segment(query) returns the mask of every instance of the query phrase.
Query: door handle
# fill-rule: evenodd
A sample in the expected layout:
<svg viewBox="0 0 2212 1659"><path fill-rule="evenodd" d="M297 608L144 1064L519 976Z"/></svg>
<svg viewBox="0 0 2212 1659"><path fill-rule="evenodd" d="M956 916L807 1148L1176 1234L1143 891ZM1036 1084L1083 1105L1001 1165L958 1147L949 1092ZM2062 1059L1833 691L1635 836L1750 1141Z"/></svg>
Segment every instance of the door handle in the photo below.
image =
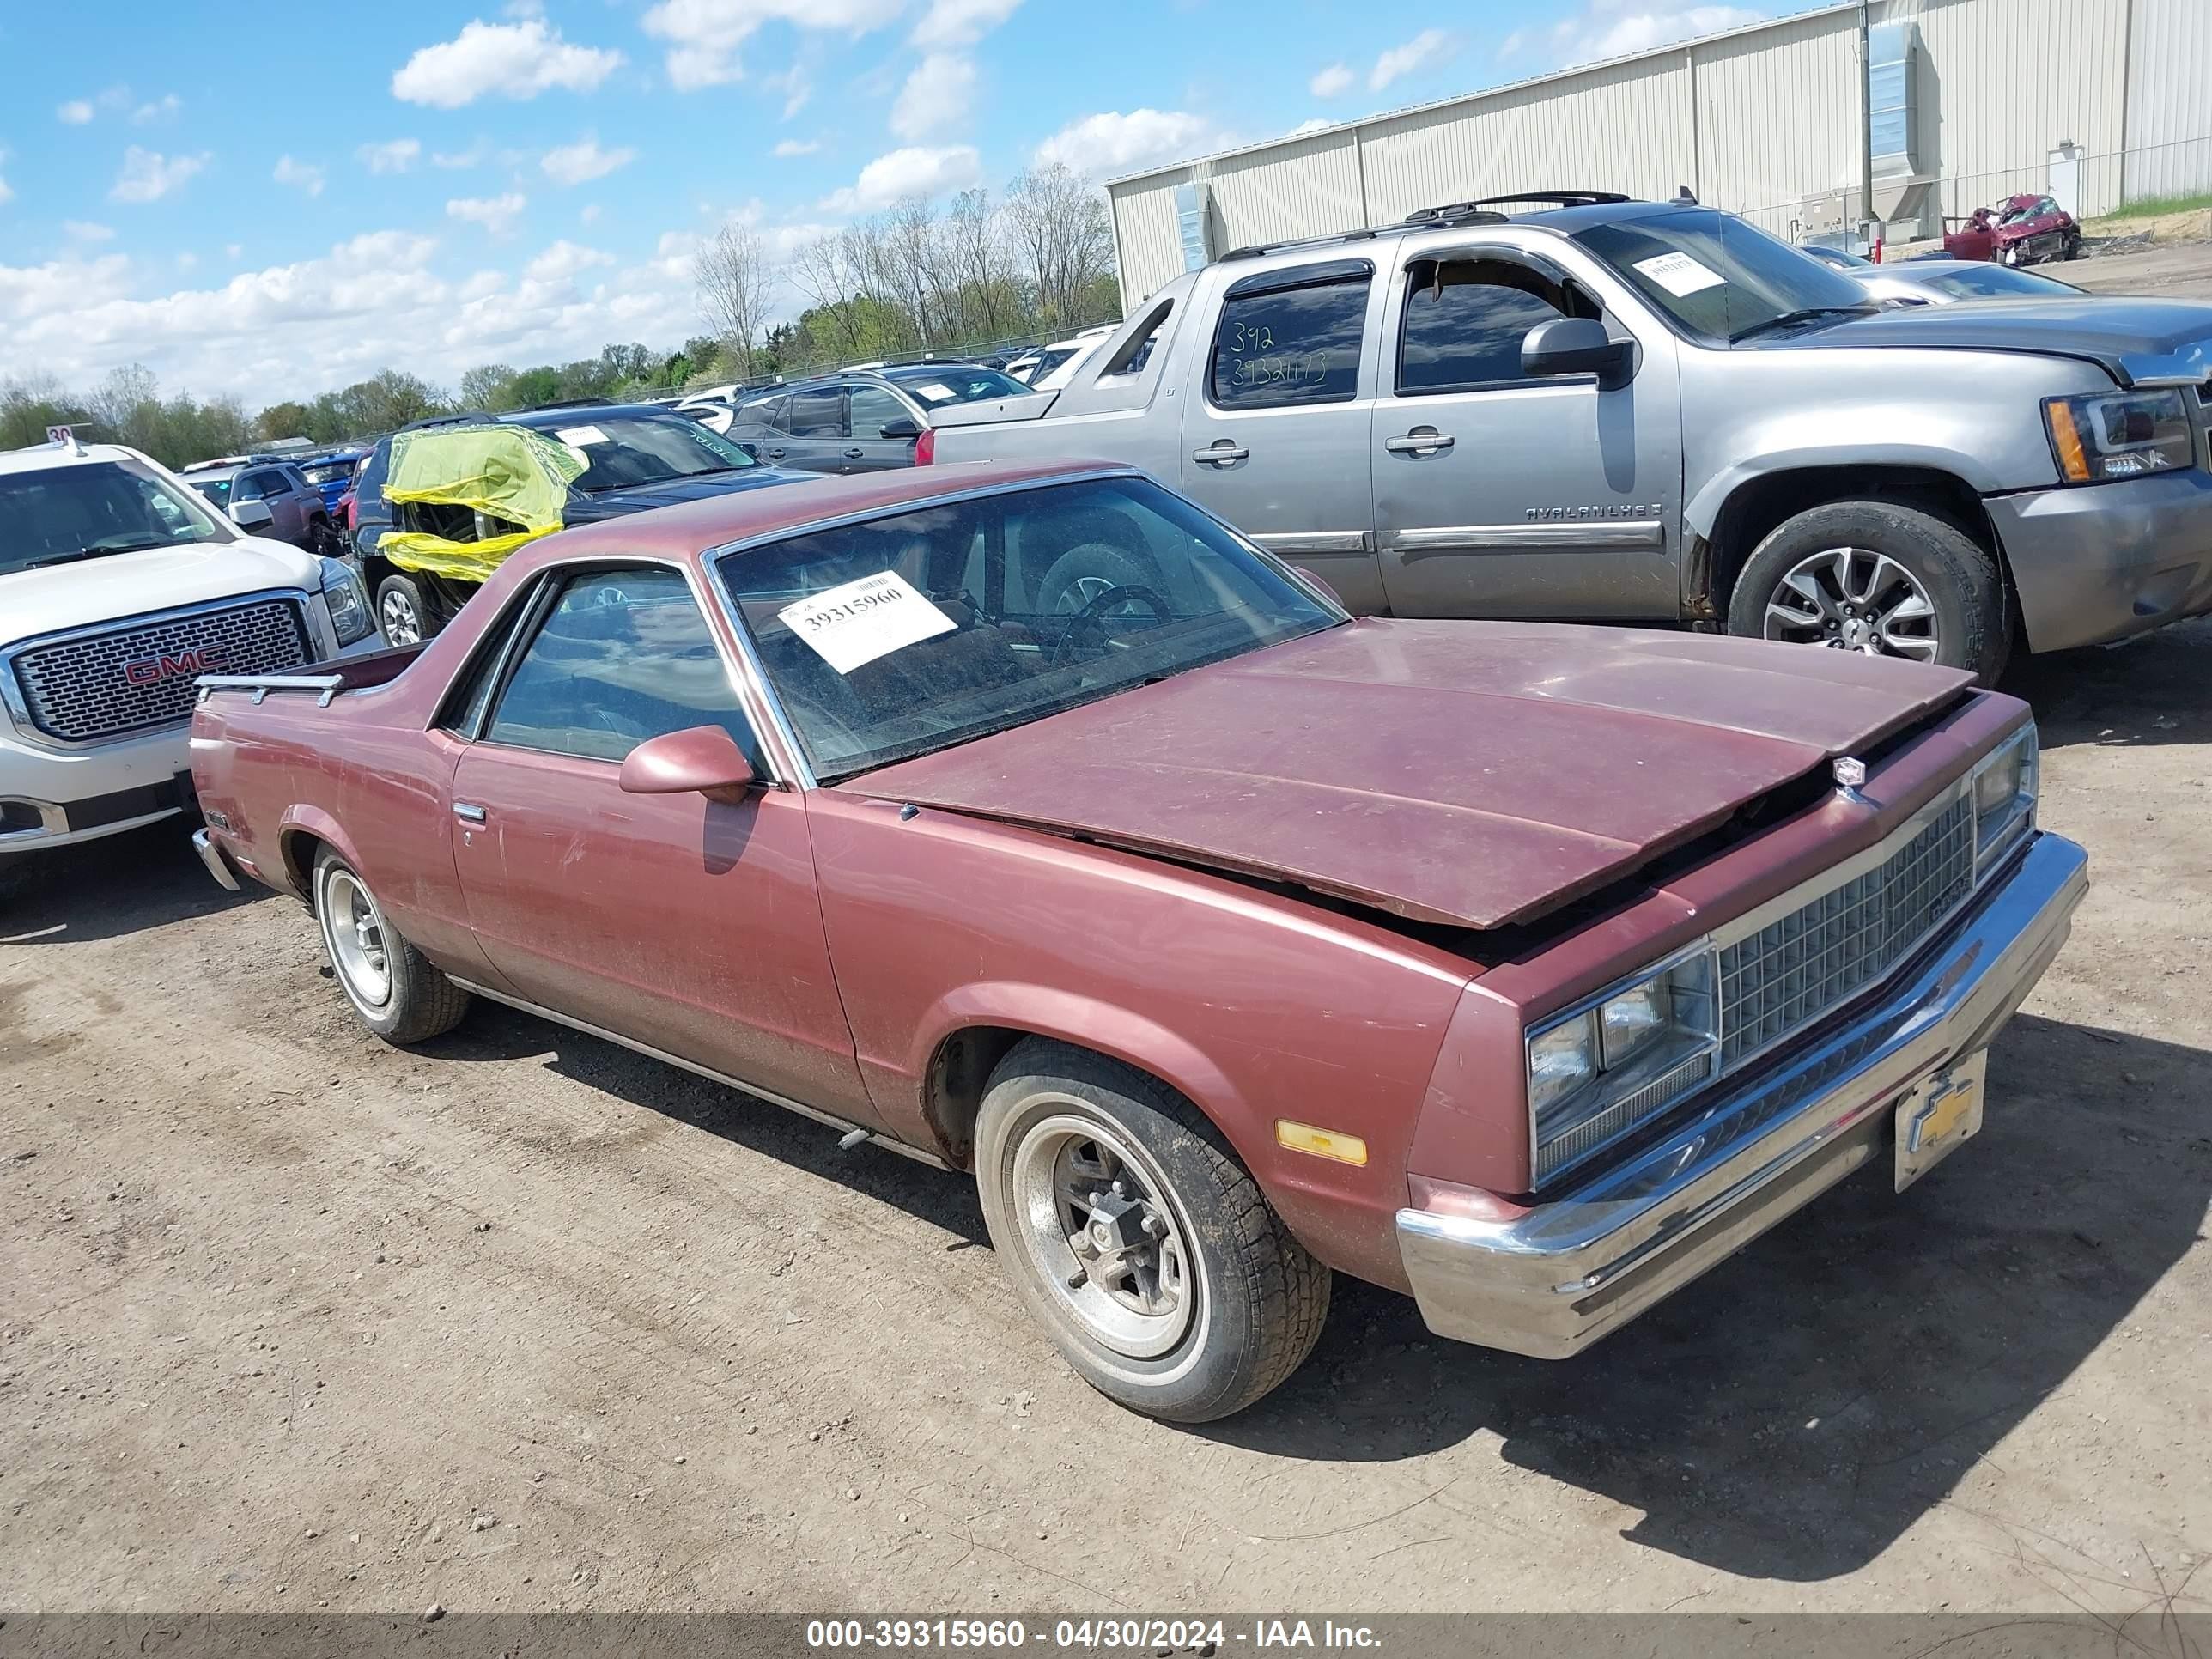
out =
<svg viewBox="0 0 2212 1659"><path fill-rule="evenodd" d="M866 451L857 447L845 448L842 452L844 458L850 459L860 459L864 458Z"/></svg>
<svg viewBox="0 0 2212 1659"><path fill-rule="evenodd" d="M453 811L456 818L469 823L480 824L486 821L487 812L483 805L457 801L453 804Z"/></svg>
<svg viewBox="0 0 2212 1659"><path fill-rule="evenodd" d="M1403 436L1385 439L1384 447L1389 453L1423 454L1449 449L1453 447L1455 441L1453 435L1438 433L1433 428L1418 428Z"/></svg>
<svg viewBox="0 0 2212 1659"><path fill-rule="evenodd" d="M769 459L772 460L779 460L784 458L787 453L786 447L778 447L769 448L767 452Z"/></svg>
<svg viewBox="0 0 2212 1659"><path fill-rule="evenodd" d="M1192 458L1197 461L1224 465L1249 459L1249 451L1247 447L1231 445L1224 441L1215 446L1194 451Z"/></svg>

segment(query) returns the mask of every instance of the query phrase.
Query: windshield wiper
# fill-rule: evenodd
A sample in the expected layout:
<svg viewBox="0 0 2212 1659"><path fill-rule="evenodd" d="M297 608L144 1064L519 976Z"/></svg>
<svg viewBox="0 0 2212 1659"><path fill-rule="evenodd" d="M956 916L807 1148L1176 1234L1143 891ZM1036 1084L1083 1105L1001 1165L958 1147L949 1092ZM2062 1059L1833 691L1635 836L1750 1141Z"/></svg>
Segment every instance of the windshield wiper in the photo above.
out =
<svg viewBox="0 0 2212 1659"><path fill-rule="evenodd" d="M1729 344L1737 343L1767 331L1826 316L1857 316L1872 314L1878 307L1869 305L1812 307L1795 309L1748 326L1730 335Z"/></svg>
<svg viewBox="0 0 2212 1659"><path fill-rule="evenodd" d="M158 542L147 542L137 547L103 547L87 548L32 561L17 568L23 570L52 567L125 551L137 550L164 544Z"/></svg>

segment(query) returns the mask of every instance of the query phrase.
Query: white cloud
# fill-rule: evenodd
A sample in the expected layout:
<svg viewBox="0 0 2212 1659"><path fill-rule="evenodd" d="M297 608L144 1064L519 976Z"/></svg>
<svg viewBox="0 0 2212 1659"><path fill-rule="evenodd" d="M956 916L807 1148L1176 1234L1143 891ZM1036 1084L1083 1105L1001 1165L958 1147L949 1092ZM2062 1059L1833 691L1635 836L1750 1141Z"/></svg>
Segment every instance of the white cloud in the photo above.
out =
<svg viewBox="0 0 2212 1659"><path fill-rule="evenodd" d="M591 268L613 265L615 262L611 254L562 239L554 242L530 261L524 270L525 279L536 282L566 281Z"/></svg>
<svg viewBox="0 0 2212 1659"><path fill-rule="evenodd" d="M380 143L362 144L356 148L356 155L372 174L401 173L409 171L421 157L422 147L420 141L410 137Z"/></svg>
<svg viewBox="0 0 2212 1659"><path fill-rule="evenodd" d="M101 223L71 220L64 222L62 228L65 235L73 241L88 244L112 240L116 234L112 228Z"/></svg>
<svg viewBox="0 0 2212 1659"><path fill-rule="evenodd" d="M678 91L690 91L741 80L744 73L738 53L746 40L766 21L781 19L798 28L859 35L885 25L897 15L902 0L659 0L642 17L646 33L669 44L665 64L672 83Z"/></svg>
<svg viewBox="0 0 2212 1659"><path fill-rule="evenodd" d="M580 143L549 149L541 159L542 172L559 185L573 187L603 177L635 160L636 149L624 147L610 150L601 149L594 135L587 135Z"/></svg>
<svg viewBox="0 0 2212 1659"><path fill-rule="evenodd" d="M133 145L127 148L122 168L109 194L116 201L137 204L152 203L176 190L206 167L212 156L208 153L170 157Z"/></svg>
<svg viewBox="0 0 2212 1659"><path fill-rule="evenodd" d="M1038 146L1035 157L1040 166L1064 165L1079 175L1101 178L1233 146L1235 138L1203 117L1183 112L1161 111L1146 107L1127 112L1106 112L1081 118L1060 130Z"/></svg>
<svg viewBox="0 0 2212 1659"><path fill-rule="evenodd" d="M188 250L180 252L177 255L175 262L177 269L180 271L189 272L196 268L198 263L198 256L193 252Z"/></svg>
<svg viewBox="0 0 2212 1659"><path fill-rule="evenodd" d="M854 185L835 191L822 202L823 210L836 214L849 214L877 210L913 196L931 197L969 187L981 179L980 155L972 145L939 148L912 147L897 149L872 160L861 170Z"/></svg>
<svg viewBox="0 0 2212 1659"><path fill-rule="evenodd" d="M276 182L301 188L311 198L320 196L325 184L325 170L321 167L301 163L288 154L281 156L271 174Z"/></svg>
<svg viewBox="0 0 2212 1659"><path fill-rule="evenodd" d="M1310 118L1289 131L1285 137L1297 137L1331 128L1340 124L1327 118Z"/></svg>
<svg viewBox="0 0 2212 1659"><path fill-rule="evenodd" d="M8 184L3 175L0 175L0 204L3 204L12 199L15 192ZM8 158L8 152L4 149L0 149L0 165L4 165Z"/></svg>
<svg viewBox="0 0 2212 1659"><path fill-rule="evenodd" d="M79 125L88 124L94 118L95 112L92 101L85 100L71 100L58 106L56 112L58 118L64 124Z"/></svg>
<svg viewBox="0 0 2212 1659"><path fill-rule="evenodd" d="M226 243L224 251L227 258L234 263L241 258L244 251L241 243Z"/></svg>
<svg viewBox="0 0 2212 1659"><path fill-rule="evenodd" d="M795 61L784 73L763 77L763 85L772 91L781 92L785 96L781 118L787 121L796 116L811 98L812 82L803 64Z"/></svg>
<svg viewBox="0 0 2212 1659"><path fill-rule="evenodd" d="M1346 64L1338 63L1328 65L1316 73L1309 82L1309 92L1316 98L1329 99L1336 97L1350 88L1357 78L1355 72Z"/></svg>
<svg viewBox="0 0 2212 1659"><path fill-rule="evenodd" d="M491 150L488 142L480 139L465 150L458 152L434 152L431 156L432 165L441 169L456 170L471 169L483 165L491 157Z"/></svg>
<svg viewBox="0 0 2212 1659"><path fill-rule="evenodd" d="M1407 42L1381 52L1368 76L1370 91L1380 92L1401 77L1423 67L1431 67L1449 58L1456 50L1455 44L1445 30L1432 28L1425 30Z"/></svg>
<svg viewBox="0 0 2212 1659"><path fill-rule="evenodd" d="M157 100L139 105L132 112L131 119L136 124L143 125L176 115L182 108L181 99L173 92Z"/></svg>
<svg viewBox="0 0 2212 1659"><path fill-rule="evenodd" d="M772 154L775 158L788 159L811 155L819 151L822 146L818 141L810 140L785 139L779 142L773 148Z"/></svg>
<svg viewBox="0 0 2212 1659"><path fill-rule="evenodd" d="M586 205L579 213L579 222L587 226L597 222L600 217L603 210L601 205L596 203Z"/></svg>
<svg viewBox="0 0 2212 1659"><path fill-rule="evenodd" d="M495 238L508 235L527 205L527 198L519 192L508 192L496 198L450 199L445 204L446 214L453 219L480 224Z"/></svg>
<svg viewBox="0 0 2212 1659"><path fill-rule="evenodd" d="M889 125L895 136L911 143L920 143L943 131L963 125L974 101L977 76L974 60L960 53L933 52L924 57L910 73L893 106Z"/></svg>
<svg viewBox="0 0 2212 1659"><path fill-rule="evenodd" d="M529 99L556 87L581 93L594 89L624 61L621 52L570 44L541 18L496 24L473 19L454 40L417 49L391 80L392 94L401 100L442 108L458 108L493 92L511 100Z"/></svg>
<svg viewBox="0 0 2212 1659"><path fill-rule="evenodd" d="M1685 7L1632 8L1629 0L1595 0L1584 11L1568 15L1545 30L1518 30L1500 46L1501 58L1541 40L1550 62L1562 65L1607 59L1759 21L1766 13L1731 4L1701 4Z"/></svg>
<svg viewBox="0 0 2212 1659"><path fill-rule="evenodd" d="M933 0L910 37L914 45L927 50L969 46L1005 22L1018 7L1022 0Z"/></svg>

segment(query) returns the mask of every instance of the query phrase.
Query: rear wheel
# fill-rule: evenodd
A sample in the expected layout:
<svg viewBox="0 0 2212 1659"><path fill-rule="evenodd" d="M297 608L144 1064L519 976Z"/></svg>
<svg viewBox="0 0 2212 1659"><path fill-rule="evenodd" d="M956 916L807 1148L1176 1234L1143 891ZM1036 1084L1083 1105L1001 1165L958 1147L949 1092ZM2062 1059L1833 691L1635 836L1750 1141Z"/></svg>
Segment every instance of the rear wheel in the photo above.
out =
<svg viewBox="0 0 2212 1659"><path fill-rule="evenodd" d="M379 629L387 644L396 647L416 644L434 635L443 625L444 615L424 586L410 576L395 574L382 579L376 589L376 615Z"/></svg>
<svg viewBox="0 0 2212 1659"><path fill-rule="evenodd" d="M1179 1094L1134 1068L1061 1043L1033 1038L1017 1045L994 1071L976 1122L975 1163L982 1206L994 1248L1024 1304L1085 1381L1118 1402L1165 1420L1197 1424L1232 1414L1274 1389L1304 1361L1318 1338L1329 1303L1330 1273L1294 1239L1213 1126Z"/></svg>
<svg viewBox="0 0 2212 1659"><path fill-rule="evenodd" d="M337 853L325 848L318 859L313 873L314 909L334 975L364 1025L387 1042L401 1045L423 1041L450 1030L465 1014L471 999L389 923L365 880Z"/></svg>
<svg viewBox="0 0 2212 1659"><path fill-rule="evenodd" d="M1740 574L1730 598L1728 621L1730 633L1921 661L1968 670L1984 684L1992 684L2004 665L2010 641L2005 597L1993 559L1960 530L1930 514L1873 501L1846 501L1818 506L1788 520L1761 543Z"/></svg>

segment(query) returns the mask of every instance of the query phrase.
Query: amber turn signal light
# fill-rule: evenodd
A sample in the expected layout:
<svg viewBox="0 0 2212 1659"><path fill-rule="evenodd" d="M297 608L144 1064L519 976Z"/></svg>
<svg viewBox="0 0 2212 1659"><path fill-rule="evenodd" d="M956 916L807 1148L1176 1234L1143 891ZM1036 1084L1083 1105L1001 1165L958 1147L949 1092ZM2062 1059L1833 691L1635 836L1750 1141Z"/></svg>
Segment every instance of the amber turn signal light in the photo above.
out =
<svg viewBox="0 0 2212 1659"><path fill-rule="evenodd" d="M1366 1144L1361 1138L1290 1120L1278 1120L1275 1127L1277 1141L1285 1148L1356 1165L1365 1165L1368 1156Z"/></svg>

